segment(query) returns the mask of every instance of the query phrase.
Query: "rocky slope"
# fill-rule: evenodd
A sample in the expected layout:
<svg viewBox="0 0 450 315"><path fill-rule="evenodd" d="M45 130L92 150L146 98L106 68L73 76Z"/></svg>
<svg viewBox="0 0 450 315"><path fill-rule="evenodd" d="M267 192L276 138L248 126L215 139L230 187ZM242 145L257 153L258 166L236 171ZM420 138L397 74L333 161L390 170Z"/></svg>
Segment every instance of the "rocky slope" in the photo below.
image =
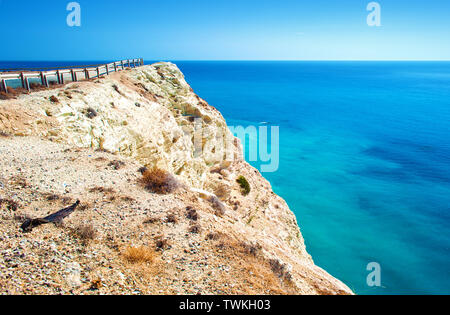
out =
<svg viewBox="0 0 450 315"><path fill-rule="evenodd" d="M169 63L159 63L84 82L80 82L20 96L16 99L0 101L0 293L42 294L198 294L352 294L346 286L316 266L307 252L295 217L283 200L273 193L269 183L253 168L243 160L241 145L230 132L222 115L194 93L177 67ZM145 166L149 169L156 167L173 174L181 186L171 194L153 194L143 187L138 169ZM79 198L83 205L61 225L44 225L25 235L19 228L23 219L42 217L72 203ZM252 190L245 196L236 180L244 175Z"/></svg>

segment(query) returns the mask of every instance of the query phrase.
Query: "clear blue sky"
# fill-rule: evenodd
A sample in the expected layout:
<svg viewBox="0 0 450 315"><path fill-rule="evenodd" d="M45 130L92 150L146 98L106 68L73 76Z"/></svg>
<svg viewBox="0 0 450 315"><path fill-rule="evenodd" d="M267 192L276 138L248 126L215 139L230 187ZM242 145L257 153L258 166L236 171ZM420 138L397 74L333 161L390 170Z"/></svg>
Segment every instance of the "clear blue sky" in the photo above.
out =
<svg viewBox="0 0 450 315"><path fill-rule="evenodd" d="M382 11L382 27L369 27L366 22L367 15L366 6L371 0L171 0L144 0L79 0L82 10L82 27L69 28L66 23L66 5L71 1L55 0L0 0L0 24L3 38L0 50L0 60L107 60L141 56L148 60L450 60L450 0L380 0Z"/></svg>

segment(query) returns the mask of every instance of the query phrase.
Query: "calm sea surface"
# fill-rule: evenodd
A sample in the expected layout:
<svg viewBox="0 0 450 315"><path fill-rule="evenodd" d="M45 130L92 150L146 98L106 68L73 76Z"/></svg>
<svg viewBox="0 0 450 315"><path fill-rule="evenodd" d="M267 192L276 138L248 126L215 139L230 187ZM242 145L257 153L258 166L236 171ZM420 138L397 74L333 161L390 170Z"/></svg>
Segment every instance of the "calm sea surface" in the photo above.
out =
<svg viewBox="0 0 450 315"><path fill-rule="evenodd" d="M223 113L230 125L259 125L262 121L280 127L280 167L278 172L264 174L271 182L276 192L285 198L297 216L309 251L317 264L346 283L358 294L391 294L450 293L450 63L340 62L177 62L196 92ZM382 270L382 288L367 287L367 265L372 262L380 263Z"/></svg>

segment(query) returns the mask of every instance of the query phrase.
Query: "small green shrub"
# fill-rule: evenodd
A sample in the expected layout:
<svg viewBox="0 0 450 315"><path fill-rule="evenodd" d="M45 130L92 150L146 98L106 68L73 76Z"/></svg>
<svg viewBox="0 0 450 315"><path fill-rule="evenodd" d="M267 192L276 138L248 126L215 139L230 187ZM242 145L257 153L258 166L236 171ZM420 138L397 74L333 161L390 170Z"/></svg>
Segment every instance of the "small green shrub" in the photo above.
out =
<svg viewBox="0 0 450 315"><path fill-rule="evenodd" d="M245 196L249 195L251 191L251 188L249 183L245 177L244 176L240 176L237 180L237 182L240 186L242 190L242 194Z"/></svg>

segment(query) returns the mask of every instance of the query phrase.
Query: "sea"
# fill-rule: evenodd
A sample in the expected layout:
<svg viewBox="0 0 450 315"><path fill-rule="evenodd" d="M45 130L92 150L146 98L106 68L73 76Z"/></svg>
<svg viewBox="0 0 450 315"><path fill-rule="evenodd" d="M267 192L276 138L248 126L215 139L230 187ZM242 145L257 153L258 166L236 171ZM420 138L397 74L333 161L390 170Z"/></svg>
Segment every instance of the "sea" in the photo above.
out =
<svg viewBox="0 0 450 315"><path fill-rule="evenodd" d="M308 250L316 264L349 286L355 293L364 295L399 294L450 294L450 62L324 62L218 61L174 61L184 73L187 81L199 96L221 111L230 126L279 126L279 143L275 149L279 150L279 166L277 171L263 174L271 183L275 192L285 199L297 217ZM59 62L0 62L0 68L87 64L100 62ZM260 168L261 161L249 161L255 168Z"/></svg>

